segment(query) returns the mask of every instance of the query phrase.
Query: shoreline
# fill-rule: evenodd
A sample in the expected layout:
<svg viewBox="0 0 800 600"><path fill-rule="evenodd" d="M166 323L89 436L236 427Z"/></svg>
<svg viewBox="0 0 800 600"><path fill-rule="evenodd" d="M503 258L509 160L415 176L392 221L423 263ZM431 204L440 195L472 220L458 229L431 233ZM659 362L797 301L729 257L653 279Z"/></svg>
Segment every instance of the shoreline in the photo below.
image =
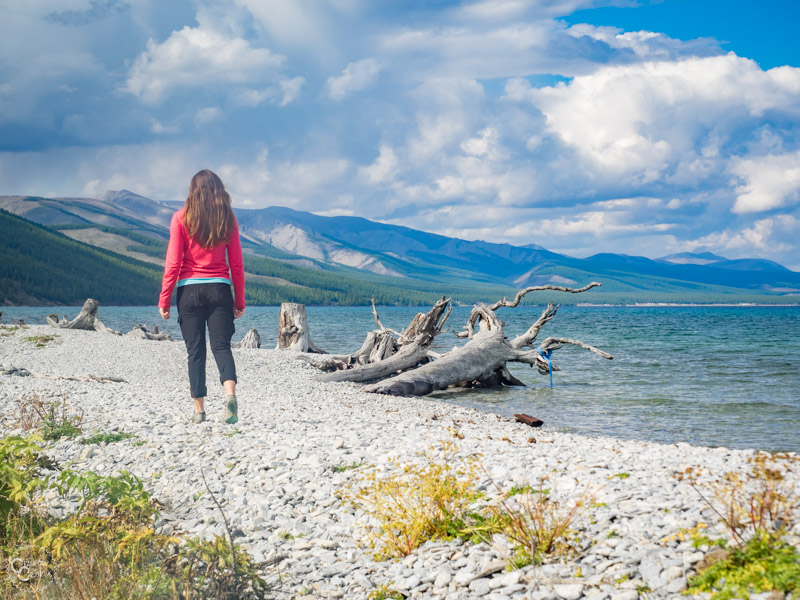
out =
<svg viewBox="0 0 800 600"><path fill-rule="evenodd" d="M46 444L46 452L63 464L108 475L125 468L140 477L151 494L166 505L158 526L208 538L223 531L219 513L203 490L201 469L239 536L236 540L259 560L285 556L280 569L287 575L276 598L296 598L306 589L316 598L367 598L375 588L386 585L413 598L492 598L635 600L646 587L654 597L678 597L702 553L678 536L705 521L710 536L722 535L713 516L692 488L674 475L689 466L700 466L717 475L743 468L756 451L630 441L536 429L484 412L423 398L399 398L364 394L356 384L324 384L314 381L315 369L278 350L235 349L241 421L233 426L221 423L222 394L213 360L208 356L208 389L220 391L207 399L208 422L192 424L183 344L32 325L0 339L0 363L58 377L121 377L128 383L106 383L0 375L0 430L5 437L14 429L15 400L27 394L65 395L69 406L84 410L84 438L96 432L124 431L138 437L103 446L84 445L74 438ZM456 542L428 542L405 559L377 562L363 542L365 517L341 502L336 494L375 466L386 469L394 456L401 462L413 461L446 439L458 444L457 459L478 453L486 475L481 484L490 496L496 483L503 490L546 476L553 498L567 502L587 487L595 490L590 522L582 524L581 538L587 549L579 558L475 578L485 566L505 557L503 543L470 545ZM40 349L22 337L57 334L57 339ZM335 468L356 464L360 466L339 471Z"/></svg>

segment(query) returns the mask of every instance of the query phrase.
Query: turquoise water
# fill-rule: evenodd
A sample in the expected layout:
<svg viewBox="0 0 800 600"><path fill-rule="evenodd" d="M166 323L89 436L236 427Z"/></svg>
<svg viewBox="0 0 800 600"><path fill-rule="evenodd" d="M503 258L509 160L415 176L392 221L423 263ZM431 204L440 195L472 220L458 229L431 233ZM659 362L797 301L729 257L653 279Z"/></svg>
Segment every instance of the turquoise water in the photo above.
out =
<svg viewBox="0 0 800 600"><path fill-rule="evenodd" d="M521 412L534 415L556 430L668 443L683 442L711 446L800 451L800 307L584 307L564 306L540 334L540 339L553 335L577 338L610 352L615 358L612 362L580 349L568 347L554 353L554 362L564 370L554 373L554 389L549 388L549 378L523 365L511 365L511 371L529 387L523 388L440 392L432 396L442 401L507 415ZM375 324L369 307L308 307L309 324L315 344L332 353L354 352ZM100 317L110 327L127 333L135 323L155 324L179 338L176 320L162 321L153 307L100 307ZM251 327L256 327L262 338L262 347L275 347L278 311L277 307L249 307L245 316L237 322L236 341ZM510 337L523 332L539 315L543 307L525 306L498 311ZM22 318L31 323L43 323L45 315L55 312L74 318L80 307L56 308L3 307L3 323ZM404 307L380 308L381 321L388 327L401 331L418 310ZM456 307L447 323L455 329L463 327L470 308ZM437 349L443 351L461 342L448 332L437 338Z"/></svg>

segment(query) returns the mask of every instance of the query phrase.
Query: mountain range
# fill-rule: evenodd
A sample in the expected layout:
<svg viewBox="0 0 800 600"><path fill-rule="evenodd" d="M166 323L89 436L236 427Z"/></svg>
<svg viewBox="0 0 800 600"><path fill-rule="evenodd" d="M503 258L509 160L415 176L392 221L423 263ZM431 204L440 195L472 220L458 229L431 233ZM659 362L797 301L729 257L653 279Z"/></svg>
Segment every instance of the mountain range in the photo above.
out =
<svg viewBox="0 0 800 600"><path fill-rule="evenodd" d="M357 217L325 217L284 207L271 207L260 209L235 209L240 228L250 281L288 289L307 288L332 291L351 281L351 289L364 288L365 296L356 298L357 294L321 302L360 302L369 300L371 288L384 291L384 301L391 303L393 291L401 303L427 302L434 294L452 294L467 303L484 298L490 300L526 286L548 284L580 286L594 280L602 282L603 287L582 298L573 296L571 301L594 302L765 302L796 303L800 301L800 274L765 259L730 259L710 253L679 253L657 259L608 253L580 259L553 252L535 244L520 246L457 239ZM0 196L0 208L79 241L152 264L163 264L163 249L166 242L170 218L181 202L159 202L125 190L107 192L98 198L50 198L15 196Z"/></svg>

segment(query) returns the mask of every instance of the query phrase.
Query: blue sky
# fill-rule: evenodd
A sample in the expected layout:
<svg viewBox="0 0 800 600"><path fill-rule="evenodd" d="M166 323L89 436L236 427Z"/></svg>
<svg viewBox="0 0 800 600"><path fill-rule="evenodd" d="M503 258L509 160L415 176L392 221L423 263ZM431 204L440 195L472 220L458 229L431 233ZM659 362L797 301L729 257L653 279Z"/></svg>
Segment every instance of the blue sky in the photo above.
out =
<svg viewBox="0 0 800 600"><path fill-rule="evenodd" d="M326 215L355 215L458 237L524 245L532 243L580 257L607 251L656 257L683 251L711 251L730 257L764 257L800 270L800 49L790 29L800 20L800 4L794 0L666 0L659 2L616 0L476 0L472 1L370 0L28 0L0 0L0 194L92 197L110 189L127 189L156 199L183 200L192 174L204 167L219 172L240 207L282 205Z"/></svg>

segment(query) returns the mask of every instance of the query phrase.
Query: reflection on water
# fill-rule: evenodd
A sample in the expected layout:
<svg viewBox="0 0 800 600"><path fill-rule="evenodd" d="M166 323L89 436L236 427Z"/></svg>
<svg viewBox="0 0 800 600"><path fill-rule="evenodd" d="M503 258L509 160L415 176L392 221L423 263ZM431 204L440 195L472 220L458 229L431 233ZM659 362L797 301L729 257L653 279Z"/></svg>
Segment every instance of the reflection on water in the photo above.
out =
<svg viewBox="0 0 800 600"><path fill-rule="evenodd" d="M548 427L571 432L674 443L683 441L703 445L800 451L800 307L564 307L540 334L577 338L610 352L615 358L612 362L578 348L567 347L554 353L553 360L563 370L553 373L554 389L549 389L549 378L524 365L511 365L511 372L529 387L492 390L442 391L430 397L505 415L522 412L541 418ZM309 325L315 344L332 353L349 353L359 348L367 331L376 328L370 307L308 307ZM154 307L100 307L100 317L107 326L127 333L137 323L160 328L180 338L176 320L163 321ZM236 341L252 326L259 330L264 348L276 346L278 307L249 307L245 316L237 322ZM523 333L539 315L543 307L523 306L499 311L509 337ZM3 307L5 323L21 318L31 323L43 323L45 315L55 312L73 318L81 308L33 308ZM388 327L402 331L419 309L404 307L381 307L381 321ZM436 350L441 352L464 343L449 332L436 339ZM457 330L465 323L470 308L455 307L448 323Z"/></svg>

